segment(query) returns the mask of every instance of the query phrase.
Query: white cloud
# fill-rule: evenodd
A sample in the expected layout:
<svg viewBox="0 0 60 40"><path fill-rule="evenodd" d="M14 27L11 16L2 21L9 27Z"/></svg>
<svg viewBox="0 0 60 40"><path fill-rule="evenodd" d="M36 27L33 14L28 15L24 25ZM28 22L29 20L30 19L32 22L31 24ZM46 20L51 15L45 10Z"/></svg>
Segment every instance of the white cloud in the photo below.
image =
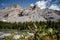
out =
<svg viewBox="0 0 60 40"><path fill-rule="evenodd" d="M33 2L31 5L30 3L30 6L34 6Z"/></svg>
<svg viewBox="0 0 60 40"><path fill-rule="evenodd" d="M44 1L39 1L35 3L39 8L40 6L40 9L45 9L46 7L46 3L48 2Z"/></svg>
<svg viewBox="0 0 60 40"><path fill-rule="evenodd" d="M55 4L51 4L51 1L53 0L45 0L47 1L41 0L43 1L37 1L35 4L36 5L41 9L44 9L48 7L50 9L56 10L60 10L59 6ZM34 4L31 4L30 6L34 6ZM47 6L47 4L48 4L48 5ZM51 5L51 6L50 7L50 5Z"/></svg>
<svg viewBox="0 0 60 40"><path fill-rule="evenodd" d="M60 10L60 8L55 4L54 4L50 6L49 9L58 10Z"/></svg>

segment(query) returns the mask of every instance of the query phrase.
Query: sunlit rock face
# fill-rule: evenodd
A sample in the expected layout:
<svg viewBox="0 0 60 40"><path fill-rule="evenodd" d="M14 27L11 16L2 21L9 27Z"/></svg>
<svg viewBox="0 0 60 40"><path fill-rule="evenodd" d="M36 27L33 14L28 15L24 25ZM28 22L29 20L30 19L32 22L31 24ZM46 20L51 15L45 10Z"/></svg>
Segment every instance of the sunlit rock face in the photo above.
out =
<svg viewBox="0 0 60 40"><path fill-rule="evenodd" d="M43 9L41 9L36 5L29 6L25 8L22 8L18 5L15 5L7 7L4 9L0 10L0 21L2 21L6 22L4 21L9 22L28 22L33 21L31 22L39 21L37 22L42 21L49 21L47 20L55 21L59 21L60 19L60 14L59 16L60 11L48 9L47 8Z"/></svg>

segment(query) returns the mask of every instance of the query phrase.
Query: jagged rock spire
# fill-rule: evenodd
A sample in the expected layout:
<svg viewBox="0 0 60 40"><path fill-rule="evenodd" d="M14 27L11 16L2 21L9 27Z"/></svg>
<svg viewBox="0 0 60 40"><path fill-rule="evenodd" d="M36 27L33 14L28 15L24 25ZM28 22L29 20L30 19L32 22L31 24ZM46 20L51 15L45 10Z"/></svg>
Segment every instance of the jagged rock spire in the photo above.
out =
<svg viewBox="0 0 60 40"><path fill-rule="evenodd" d="M12 6L15 8L22 8L17 4L16 4Z"/></svg>
<svg viewBox="0 0 60 40"><path fill-rule="evenodd" d="M12 5L5 8L3 8L9 10L12 9L21 9L20 5L16 4L14 5Z"/></svg>

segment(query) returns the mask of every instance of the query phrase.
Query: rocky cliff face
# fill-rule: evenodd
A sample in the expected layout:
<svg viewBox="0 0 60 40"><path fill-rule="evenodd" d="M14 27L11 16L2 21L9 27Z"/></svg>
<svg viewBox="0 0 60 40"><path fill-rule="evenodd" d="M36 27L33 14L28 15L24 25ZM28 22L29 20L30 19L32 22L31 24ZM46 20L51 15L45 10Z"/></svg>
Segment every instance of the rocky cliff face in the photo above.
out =
<svg viewBox="0 0 60 40"><path fill-rule="evenodd" d="M19 5L13 5L15 6L6 7L5 9L1 10L0 11L0 21L15 22L27 22L34 21L32 22L39 21L37 22L42 21L49 21L47 20L55 21L59 21L60 19L60 11L48 9L47 8L45 9L41 9L36 5L27 7L22 9Z"/></svg>

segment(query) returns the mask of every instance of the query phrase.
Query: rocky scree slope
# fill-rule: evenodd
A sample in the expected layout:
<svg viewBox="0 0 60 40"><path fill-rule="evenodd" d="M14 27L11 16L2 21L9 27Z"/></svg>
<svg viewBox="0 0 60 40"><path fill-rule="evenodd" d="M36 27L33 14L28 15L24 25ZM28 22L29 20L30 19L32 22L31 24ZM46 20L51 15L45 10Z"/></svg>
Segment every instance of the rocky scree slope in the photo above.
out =
<svg viewBox="0 0 60 40"><path fill-rule="evenodd" d="M9 22L28 22L33 21L31 22L39 21L37 22L42 21L51 21L49 20L54 21L60 21L60 11L56 10L48 9L49 8L44 9L40 9L37 5L31 6L25 7L27 8L22 8L18 5L12 5L14 6L10 6L5 8L1 10L0 11L0 21Z"/></svg>

